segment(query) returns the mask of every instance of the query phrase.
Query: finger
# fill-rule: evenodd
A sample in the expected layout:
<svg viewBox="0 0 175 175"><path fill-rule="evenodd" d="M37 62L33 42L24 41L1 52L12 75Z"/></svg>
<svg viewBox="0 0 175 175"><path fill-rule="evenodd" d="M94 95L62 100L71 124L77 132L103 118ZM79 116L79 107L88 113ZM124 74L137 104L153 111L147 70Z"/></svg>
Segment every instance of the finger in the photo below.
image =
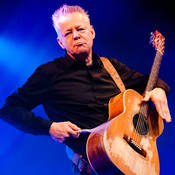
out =
<svg viewBox="0 0 175 175"><path fill-rule="evenodd" d="M80 130L80 128L77 129L77 126L71 123L72 122L67 122L67 133L70 135L67 137L71 137L78 138L80 134L78 133L80 132L76 132Z"/></svg>
<svg viewBox="0 0 175 175"><path fill-rule="evenodd" d="M160 103L156 103L156 107L157 111L162 119L165 119L166 122L171 122L171 117L167 102L163 101L165 102Z"/></svg>
<svg viewBox="0 0 175 175"><path fill-rule="evenodd" d="M60 143L64 143L66 139L62 137L63 138L55 137L57 136L52 136L52 138L56 141Z"/></svg>
<svg viewBox="0 0 175 175"><path fill-rule="evenodd" d="M57 138L56 141L58 141L60 143L64 143L66 139L64 138Z"/></svg>
<svg viewBox="0 0 175 175"><path fill-rule="evenodd" d="M78 138L80 135L80 133L78 132L76 132L76 136L75 134L74 138Z"/></svg>
<svg viewBox="0 0 175 175"><path fill-rule="evenodd" d="M71 129L68 131L70 135L71 136L75 138L78 138L80 134L80 133Z"/></svg>
<svg viewBox="0 0 175 175"><path fill-rule="evenodd" d="M70 126L69 127L75 131L78 131L82 129L80 128L76 125L70 122L66 123Z"/></svg>
<svg viewBox="0 0 175 175"><path fill-rule="evenodd" d="M151 97L151 93L146 93L145 97L141 100L144 102L148 102L149 101Z"/></svg>
<svg viewBox="0 0 175 175"><path fill-rule="evenodd" d="M169 109L167 103L166 105L162 105L162 113L163 117L161 118L164 118L166 122L169 122L167 123L171 122L171 117Z"/></svg>
<svg viewBox="0 0 175 175"><path fill-rule="evenodd" d="M165 119L166 118L164 110L162 105L160 104L162 103L158 103L154 106L156 106L157 112L158 112L160 117L163 119Z"/></svg>

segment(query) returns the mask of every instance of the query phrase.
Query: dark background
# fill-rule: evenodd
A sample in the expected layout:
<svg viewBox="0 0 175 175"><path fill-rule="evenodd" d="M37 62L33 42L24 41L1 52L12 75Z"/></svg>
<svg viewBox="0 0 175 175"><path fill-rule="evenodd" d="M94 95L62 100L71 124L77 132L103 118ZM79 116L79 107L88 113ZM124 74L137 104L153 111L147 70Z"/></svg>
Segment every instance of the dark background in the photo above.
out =
<svg viewBox="0 0 175 175"><path fill-rule="evenodd" d="M20 87L39 65L47 62L64 54L63 50L59 47L56 41L56 34L52 26L51 16L53 12L63 4L74 5L80 5L88 11L91 19L91 23L94 27L96 32L96 36L93 49L101 56L113 57L118 59L129 66L142 73L149 74L155 54L155 50L149 43L150 32L157 30L161 32L166 39L165 50L159 75L159 77L166 81L171 88L168 99L173 122L169 124L165 123L163 134L159 137L157 141L160 159L160 175L173 175L175 171L174 161L175 151L175 133L174 124L175 104L174 100L175 94L174 88L175 84L174 80L175 72L174 68L175 50L174 39L175 41L175 21L174 2L169 0L110 0L106 1L84 0L69 0L65 1L61 0L0 0L0 79L1 83L0 90L0 104L1 106L6 97L12 93L19 87ZM66 156L64 145L56 142L47 136L34 136L24 133L5 123L0 120L0 175L53 175L67 175L71 174L70 163ZM42 107L37 107L34 111L37 116L47 117L44 113Z"/></svg>

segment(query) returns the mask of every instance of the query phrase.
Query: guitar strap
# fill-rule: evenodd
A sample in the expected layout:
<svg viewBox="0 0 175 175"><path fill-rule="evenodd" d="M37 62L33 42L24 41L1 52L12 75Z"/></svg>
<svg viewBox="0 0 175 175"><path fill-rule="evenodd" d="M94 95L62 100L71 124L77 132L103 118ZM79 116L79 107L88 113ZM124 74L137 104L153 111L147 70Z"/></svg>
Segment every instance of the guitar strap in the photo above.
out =
<svg viewBox="0 0 175 175"><path fill-rule="evenodd" d="M109 60L110 59L108 59L104 57L100 57L101 60L105 68L112 78L122 93L126 90L124 85L117 71Z"/></svg>

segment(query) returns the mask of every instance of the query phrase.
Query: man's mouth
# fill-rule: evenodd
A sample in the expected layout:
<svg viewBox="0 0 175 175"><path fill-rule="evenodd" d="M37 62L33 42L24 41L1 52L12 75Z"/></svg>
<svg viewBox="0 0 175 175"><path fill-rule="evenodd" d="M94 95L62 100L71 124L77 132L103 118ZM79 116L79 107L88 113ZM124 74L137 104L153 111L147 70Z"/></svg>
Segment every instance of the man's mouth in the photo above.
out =
<svg viewBox="0 0 175 175"><path fill-rule="evenodd" d="M78 42L73 46L82 46L84 43L85 42Z"/></svg>

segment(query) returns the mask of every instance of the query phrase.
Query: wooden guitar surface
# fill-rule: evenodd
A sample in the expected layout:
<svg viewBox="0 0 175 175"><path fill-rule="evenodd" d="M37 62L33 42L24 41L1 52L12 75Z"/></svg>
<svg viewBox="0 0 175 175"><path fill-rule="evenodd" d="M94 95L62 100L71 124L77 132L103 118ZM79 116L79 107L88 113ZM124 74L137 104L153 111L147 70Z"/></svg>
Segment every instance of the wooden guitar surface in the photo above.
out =
<svg viewBox="0 0 175 175"><path fill-rule="evenodd" d="M157 149L156 144L156 138L162 133L163 129L163 123L162 119L158 115L154 108L150 108L148 115L149 115L148 119L144 118L144 116L140 116L141 101L143 97L134 90L128 90L116 96L111 99L109 103L109 119L113 119L111 126L107 129L101 132L97 133L92 133L88 139L87 146L87 153L89 161L93 169L100 175L113 175L117 174L136 175L159 175L159 161Z"/></svg>
<svg viewBox="0 0 175 175"><path fill-rule="evenodd" d="M97 174L102 175L117 175L121 174L132 175L159 175L159 161L157 149L156 142L157 137L162 133L163 129L163 121L158 115L155 109L150 106L149 103L142 102L143 96L133 90L127 90L122 93L110 99L109 106L109 120L112 120L110 127L100 132L95 133L91 133L88 139L87 144L87 155L91 166ZM153 32L155 33L151 33L151 42L157 51L145 91L146 94L151 91L154 87L157 81L159 71L163 53L164 53L164 43L165 39L162 34L157 31Z"/></svg>

